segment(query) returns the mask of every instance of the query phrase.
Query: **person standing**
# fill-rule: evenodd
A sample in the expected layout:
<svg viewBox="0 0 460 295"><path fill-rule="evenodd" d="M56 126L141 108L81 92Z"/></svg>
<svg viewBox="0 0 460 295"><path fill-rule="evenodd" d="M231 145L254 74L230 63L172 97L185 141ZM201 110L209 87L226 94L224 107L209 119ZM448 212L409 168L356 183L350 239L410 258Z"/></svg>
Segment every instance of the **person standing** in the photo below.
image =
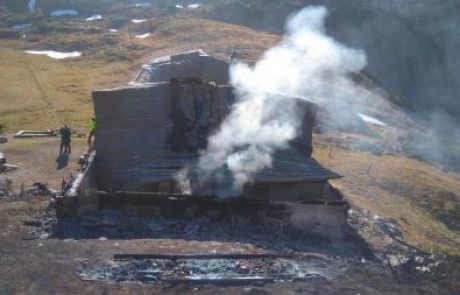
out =
<svg viewBox="0 0 460 295"><path fill-rule="evenodd" d="M93 142L93 139L95 135L96 125L96 119L93 117L88 123L89 136L88 139L88 146L91 147Z"/></svg>
<svg viewBox="0 0 460 295"><path fill-rule="evenodd" d="M60 130L61 139L60 150L60 154L70 154L71 152L71 145L70 147L71 141L71 132L70 128L66 125L64 125Z"/></svg>

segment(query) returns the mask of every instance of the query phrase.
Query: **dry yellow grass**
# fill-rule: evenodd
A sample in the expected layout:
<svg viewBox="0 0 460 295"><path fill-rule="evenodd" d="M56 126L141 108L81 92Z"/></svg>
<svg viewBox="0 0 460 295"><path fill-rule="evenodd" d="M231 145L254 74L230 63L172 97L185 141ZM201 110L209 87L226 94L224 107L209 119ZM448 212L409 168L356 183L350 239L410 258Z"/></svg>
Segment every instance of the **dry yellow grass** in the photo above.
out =
<svg viewBox="0 0 460 295"><path fill-rule="evenodd" d="M127 67L122 64L106 65L99 65L95 63L88 63L82 59L78 61L63 60L55 60L42 56L30 55L14 49L0 48L0 67L3 74L0 77L0 84L2 88L0 95L0 122L6 125L10 131L26 128L36 129L41 128L57 128L60 124L67 123L81 127L90 116L92 111L91 102L91 89L117 84L127 79L127 75L124 71L118 72L121 68Z"/></svg>
<svg viewBox="0 0 460 295"><path fill-rule="evenodd" d="M254 61L268 48L272 46L280 40L280 36L274 35L259 31L252 30L242 26L221 23L207 20L197 19L186 19L166 22L156 27L151 37L145 39L140 41L143 45L160 50L154 55L164 55L185 50L200 48L211 54L225 58L228 58L235 49L246 61Z"/></svg>
<svg viewBox="0 0 460 295"><path fill-rule="evenodd" d="M458 251L460 244L460 234L441 222L439 216L445 216L454 219L458 212L450 206L460 201L460 177L456 174L443 171L426 163L404 157L397 157L388 155L378 156L363 152L334 147L331 154L331 147L323 142L323 135L316 135L314 157L327 167L341 174L345 178L331 182L334 186L341 190L352 205L384 217L394 219L408 241L418 245L428 251L435 250L449 250ZM430 204L426 207L423 202ZM445 212L438 212L445 209Z"/></svg>
<svg viewBox="0 0 460 295"><path fill-rule="evenodd" d="M254 60L268 47L275 43L280 37L255 31L244 27L196 19L167 19L155 21L151 24L155 29L152 35L145 39L135 39L132 34L125 33L113 38L105 34L93 35L72 35L61 33L40 36L39 40L29 42L25 45L18 41L0 42L0 69L3 73L0 77L2 88L0 95L0 124L5 124L9 132L22 129L57 128L60 124L68 123L75 127L82 128L92 112L91 91L98 88L111 87L128 82L141 65L153 57L200 48L227 59L233 50L238 50L246 60ZM54 60L44 56L37 56L24 53L23 46L30 49L47 49L53 44L58 47L74 45L86 48L81 58L65 60ZM104 42L108 38L118 43L110 45Z"/></svg>

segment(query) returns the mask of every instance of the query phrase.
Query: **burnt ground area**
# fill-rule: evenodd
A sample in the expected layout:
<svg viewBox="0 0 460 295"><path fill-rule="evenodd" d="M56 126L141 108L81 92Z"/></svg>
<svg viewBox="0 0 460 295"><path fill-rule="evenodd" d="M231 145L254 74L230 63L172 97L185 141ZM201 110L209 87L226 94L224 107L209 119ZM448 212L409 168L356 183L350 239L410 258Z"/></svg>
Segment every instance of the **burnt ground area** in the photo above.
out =
<svg viewBox="0 0 460 295"><path fill-rule="evenodd" d="M149 237L139 238L113 235L108 237L103 235L114 230L91 230L94 237L71 235L66 237L39 235L46 227L30 221L44 222L48 219L40 219L40 214L47 211L49 200L43 197L1 202L1 219L5 229L0 242L0 288L3 294L127 294L181 294L185 293L212 294L223 292L227 294L377 294L455 294L442 289L431 278L416 270L418 260L425 259L429 262L429 258L420 253L416 255L409 250L397 252L402 255L401 262L396 255L389 256L394 266L390 267L378 257L369 260L362 256L361 247L350 237L348 243L312 240L267 230L242 227L229 233L229 224L204 224L194 221L175 220L153 222ZM298 271L288 280L281 278L275 283L252 282L243 284L195 283L176 281L157 282L148 273L154 273L154 267L169 265L169 269L173 269L173 275L201 275L214 270L209 261L191 262L192 267L182 261L164 260L114 261L115 254L138 253L174 254L189 253L276 253L314 254L314 258L264 261L233 259L217 262L225 266L230 273L241 265L249 265L249 272L266 264L275 265L274 273L288 274L293 264L301 266L307 276L296 282ZM158 224L175 224L175 228L168 229L169 234L157 228ZM179 229L184 224L195 229ZM168 267L159 267L162 272L168 271Z"/></svg>
<svg viewBox="0 0 460 295"><path fill-rule="evenodd" d="M48 196L24 196L0 199L0 223L2 227L0 242L0 294L215 294L219 292L226 294L455 294L458 274L452 271L447 262L402 243L400 234L392 222L354 210L350 216L348 233L343 241L330 241L311 236L299 235L288 230L280 231L272 228L252 226L244 223L233 224L227 220L216 221L208 219L133 219L121 226L84 226L72 220L56 223L52 199ZM57 139L42 139L2 146L10 163L21 165L17 171L4 175L28 184L37 181L47 181L42 177L47 174L49 186L57 188L64 176L76 168L77 151L84 152L84 142L76 142L68 167L57 171L56 160ZM270 253L295 254L300 256L276 259L248 260L235 258L224 260L182 260L166 259L116 260L116 254L165 254L204 253L212 255L222 253ZM275 283L258 281L235 284L184 282L176 278L214 274L258 275L267 273L277 275L293 275L289 277L277 277ZM159 271L163 277L169 275L170 280L156 281Z"/></svg>

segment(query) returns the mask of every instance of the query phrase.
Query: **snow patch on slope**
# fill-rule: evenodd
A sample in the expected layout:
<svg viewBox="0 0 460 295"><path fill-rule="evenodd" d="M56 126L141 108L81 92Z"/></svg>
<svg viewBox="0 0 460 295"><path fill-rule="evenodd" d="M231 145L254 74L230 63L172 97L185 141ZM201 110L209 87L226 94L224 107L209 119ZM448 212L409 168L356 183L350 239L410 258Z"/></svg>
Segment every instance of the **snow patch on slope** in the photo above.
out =
<svg viewBox="0 0 460 295"><path fill-rule="evenodd" d="M53 10L50 15L53 17L74 16L78 16L79 14L77 10L71 9L56 9L58 10Z"/></svg>
<svg viewBox="0 0 460 295"><path fill-rule="evenodd" d="M62 59L78 57L82 55L81 52L76 51L70 52L62 52L50 50L27 50L26 53L37 55L45 55L51 58L56 59Z"/></svg>
<svg viewBox="0 0 460 295"><path fill-rule="evenodd" d="M365 122L370 124L384 127L388 125L387 124L373 117L360 113L358 113L358 116Z"/></svg>
<svg viewBox="0 0 460 295"><path fill-rule="evenodd" d="M151 34L152 33L147 33L143 34L137 35L134 37L141 39L143 39L149 37Z"/></svg>

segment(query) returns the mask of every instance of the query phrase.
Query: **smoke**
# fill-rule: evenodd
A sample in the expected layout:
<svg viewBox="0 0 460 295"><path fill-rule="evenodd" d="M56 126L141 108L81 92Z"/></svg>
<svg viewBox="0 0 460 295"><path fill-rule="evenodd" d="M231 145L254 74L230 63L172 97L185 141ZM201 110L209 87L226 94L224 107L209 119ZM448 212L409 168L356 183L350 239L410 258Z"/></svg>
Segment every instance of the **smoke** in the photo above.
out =
<svg viewBox="0 0 460 295"><path fill-rule="evenodd" d="M28 5L29 11L30 13L34 13L35 11L36 4L36 0L29 0Z"/></svg>
<svg viewBox="0 0 460 295"><path fill-rule="evenodd" d="M182 168L174 177L174 179L179 191L183 194L191 194L192 191L191 186L190 180L188 176L189 174L189 170L186 168Z"/></svg>
<svg viewBox="0 0 460 295"><path fill-rule="evenodd" d="M417 123L419 128L411 133L404 146L405 151L410 154L433 164L440 165L460 173L460 132L458 129L458 119L451 116L446 112L442 110L438 110L427 113L420 113L412 114Z"/></svg>
<svg viewBox="0 0 460 295"><path fill-rule="evenodd" d="M231 83L236 92L236 101L231 112L217 132L209 138L208 147L199 160L199 167L205 179L212 178L218 185L220 197L235 196L241 192L245 184L252 181L256 173L272 166L274 152L287 148L291 140L295 138L299 130L301 114L296 108L295 100L289 97L307 97L327 108L332 112L337 112L336 120L346 122L355 116L371 95L366 90L357 87L350 77L352 73L361 71L366 65L366 57L363 51L350 48L336 41L325 34L326 7L306 7L287 21L285 36L279 44L268 50L253 67L243 63L232 64L230 70Z"/></svg>

